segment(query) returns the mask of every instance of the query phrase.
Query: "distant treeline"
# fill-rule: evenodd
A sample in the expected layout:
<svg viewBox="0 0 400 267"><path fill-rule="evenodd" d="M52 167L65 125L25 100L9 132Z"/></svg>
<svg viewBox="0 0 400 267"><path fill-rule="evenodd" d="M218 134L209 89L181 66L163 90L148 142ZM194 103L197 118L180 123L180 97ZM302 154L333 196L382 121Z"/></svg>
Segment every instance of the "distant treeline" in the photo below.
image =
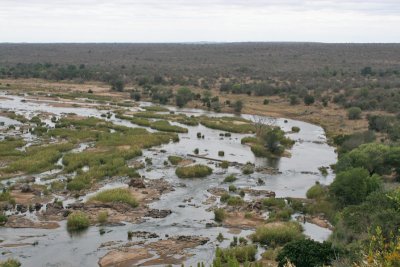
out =
<svg viewBox="0 0 400 267"><path fill-rule="evenodd" d="M400 44L329 44L307 43L238 43L236 44L0 44L0 78L40 78L50 80L72 80L77 82L98 81L109 83L114 89L123 90L125 83L139 88L166 87L173 85L201 87L205 89L216 88L227 93L263 96L279 95L290 98L293 105L309 94L326 106L329 102L335 102L346 108L358 107L364 110L383 110L394 113L400 112L400 60L397 56L400 52Z"/></svg>

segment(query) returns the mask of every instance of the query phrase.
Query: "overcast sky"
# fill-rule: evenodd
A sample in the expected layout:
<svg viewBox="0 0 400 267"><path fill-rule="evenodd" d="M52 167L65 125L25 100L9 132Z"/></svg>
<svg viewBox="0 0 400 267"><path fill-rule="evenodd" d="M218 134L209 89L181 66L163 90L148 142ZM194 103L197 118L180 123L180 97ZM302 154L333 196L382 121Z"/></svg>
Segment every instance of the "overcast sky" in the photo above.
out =
<svg viewBox="0 0 400 267"><path fill-rule="evenodd" d="M218 42L257 41L304 41L327 42L400 42L400 0L330 0L214 0L102 0L0 0L0 42L197 42L201 41Z"/></svg>

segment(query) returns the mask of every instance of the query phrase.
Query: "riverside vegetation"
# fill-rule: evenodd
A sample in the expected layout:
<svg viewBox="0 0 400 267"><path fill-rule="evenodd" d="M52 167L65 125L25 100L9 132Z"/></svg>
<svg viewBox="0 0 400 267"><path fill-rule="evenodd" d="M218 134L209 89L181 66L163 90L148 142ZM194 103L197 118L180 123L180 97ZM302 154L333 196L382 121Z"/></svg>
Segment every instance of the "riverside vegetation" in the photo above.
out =
<svg viewBox="0 0 400 267"><path fill-rule="evenodd" d="M218 130L221 140L238 140L249 147L254 155L272 160L290 156L290 151L295 145L290 135L303 134L303 128L293 124L288 130L272 121L261 121L254 117L200 114L196 116L163 105L167 104L179 107L200 108L216 112L267 114L297 118L321 124L327 131L330 143L337 147L338 161L331 166L318 166L322 176L334 175L333 183L315 183L305 194L306 198L292 197L275 197L271 192L263 192L257 200L252 190L239 186L244 180L260 174L260 170L250 162L237 169L228 152L219 149L214 153L226 161L213 164L203 161L186 164L186 155L174 152L163 159L163 170L173 169L182 182L197 183L202 179L218 177L218 172L224 171L220 181L223 190L210 193L217 200L210 210L214 212L214 221L222 228L239 225L244 229L251 228L253 232L245 236L232 236L229 240L218 236L222 246L215 251L213 266L292 266L399 266L400 192L399 188L400 164L399 70L396 62L381 60L385 55L398 52L398 45L352 45L348 46L316 44L236 44L219 46L206 45L193 52L192 45L171 45L170 51L183 51L179 58L191 62L186 69L167 58L160 59L158 66L149 63L160 46L151 44L148 48L120 45L120 49L144 50L145 56L138 57L142 69L131 65L128 59L113 59L110 65L98 64L90 59L85 64L64 62L63 58L53 58L47 63L32 61L28 60L32 47L14 46L20 53L5 55L0 63L1 90L14 94L24 93L43 101L60 100L71 109L93 105L103 113L97 117L65 113L55 116L42 113L26 116L3 109L0 115L21 123L2 127L0 146L0 179L4 181L0 198L3 207L24 214L21 209L35 210L35 202L21 204L20 192L40 196L39 203L64 212L68 230L73 232L90 228L95 220L104 226L113 218L121 204L129 206L125 212L143 212L147 195L157 198L152 187L144 193L125 188L98 190L102 185L123 177L139 188L147 187L145 176L154 174L152 160L146 156L150 149L163 145L178 143L182 135L189 134L192 126ZM333 232L325 242L309 240L301 224L305 222L323 224ZM62 193L66 199L84 197L89 192L93 193L81 208L78 204L69 209L55 197ZM204 68L192 61L194 57L184 57L188 52L215 56L210 68ZM83 45L74 51L62 45L44 45L84 59L87 48ZM259 60L265 49L270 51L268 57L277 61L274 70ZM8 228L15 219L13 214L1 212L0 223ZM114 49L112 45L93 45L93 54ZM152 101L158 105L138 108L135 103L140 100ZM205 150L200 146L187 148L186 154L197 151L199 158ZM20 266L17 260L5 259L1 266ZM231 51L233 63L227 65L227 59L221 51ZM53 88L81 88L69 93ZM328 59L322 62L315 51L323 52ZM198 132L195 140L207 139L207 134ZM310 55L312 64L308 63L299 55ZM135 159L146 157L143 163L136 164ZM241 57L242 51L251 51L245 58ZM93 212L95 205L107 205ZM362 57L360 51L368 52L369 57ZM68 106L67 100L73 100L75 106ZM51 181L60 174L65 178ZM298 57L300 62L288 64ZM12 181L22 177L24 182ZM264 177L258 177L261 186ZM80 150L82 143L88 146ZM36 180L28 182L32 175ZM131 238L136 234L129 230ZM300 223L293 219L299 216ZM5 49L13 45L4 44ZM267 212L267 218L260 217ZM42 222L50 222L39 217Z"/></svg>

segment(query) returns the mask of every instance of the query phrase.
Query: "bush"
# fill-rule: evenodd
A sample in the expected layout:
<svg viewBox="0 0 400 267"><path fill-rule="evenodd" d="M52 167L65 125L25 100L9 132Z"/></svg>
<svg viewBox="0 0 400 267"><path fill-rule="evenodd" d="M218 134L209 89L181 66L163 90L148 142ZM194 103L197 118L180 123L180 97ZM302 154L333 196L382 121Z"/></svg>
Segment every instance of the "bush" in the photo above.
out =
<svg viewBox="0 0 400 267"><path fill-rule="evenodd" d="M224 155L224 151L218 151L218 156L223 157Z"/></svg>
<svg viewBox="0 0 400 267"><path fill-rule="evenodd" d="M268 105L269 104L269 100L268 99L264 99L263 104L264 105Z"/></svg>
<svg viewBox="0 0 400 267"><path fill-rule="evenodd" d="M229 266L237 266L234 264L232 265L232 261L235 261L239 263L242 263L255 261L256 257L257 250L256 246L252 245L247 245L245 246L237 246L230 248L223 249L219 248L217 248L214 262L214 266L223 266L220 264L224 264L229 263Z"/></svg>
<svg viewBox="0 0 400 267"><path fill-rule="evenodd" d="M251 235L252 242L258 242L264 245L273 246L271 247L279 246L283 245L292 241L301 239L303 238L301 225L296 222L287 222L283 223L276 223L268 224L264 226L261 226L257 228L255 233Z"/></svg>
<svg viewBox="0 0 400 267"><path fill-rule="evenodd" d="M297 267L315 267L330 266L332 261L335 259L335 252L331 244L326 242L322 243L317 242L309 239L305 239L301 240L296 240L286 244L283 248L279 253L276 259L279 263L279 267L286 266L287 262L289 261Z"/></svg>
<svg viewBox="0 0 400 267"><path fill-rule="evenodd" d="M254 173L254 166L250 164L246 164L242 169L242 173L246 175L248 175Z"/></svg>
<svg viewBox="0 0 400 267"><path fill-rule="evenodd" d="M240 113L243 107L243 102L241 100L237 100L233 105L234 110L236 113Z"/></svg>
<svg viewBox="0 0 400 267"><path fill-rule="evenodd" d="M308 190L306 194L307 198L310 199L320 199L326 196L326 191L324 187L321 184L317 183L309 189Z"/></svg>
<svg viewBox="0 0 400 267"><path fill-rule="evenodd" d="M17 267L21 266L21 264L18 260L12 259L11 258L4 261L1 261L0 263L0 267Z"/></svg>
<svg viewBox="0 0 400 267"><path fill-rule="evenodd" d="M205 177L211 174L212 174L212 168L209 167L205 165L196 164L198 165L187 166L185 167L178 167L175 172L178 177L181 178L200 178Z"/></svg>
<svg viewBox="0 0 400 267"><path fill-rule="evenodd" d="M361 118L361 116L362 110L358 107L352 107L348 109L348 119L351 120L357 120Z"/></svg>
<svg viewBox="0 0 400 267"><path fill-rule="evenodd" d="M300 128L296 126L294 126L291 128L292 132L298 133L299 131L300 133Z"/></svg>
<svg viewBox="0 0 400 267"><path fill-rule="evenodd" d="M7 217L4 213L0 213L0 225L2 225L6 223L8 219Z"/></svg>
<svg viewBox="0 0 400 267"><path fill-rule="evenodd" d="M195 149L194 150L194 154L198 155L199 153L199 149L197 148Z"/></svg>
<svg viewBox="0 0 400 267"><path fill-rule="evenodd" d="M214 220L217 222L223 222L226 217L224 209L220 208L215 210L214 211Z"/></svg>
<svg viewBox="0 0 400 267"><path fill-rule="evenodd" d="M236 186L231 184L231 186L230 184L228 190L231 192L236 192L237 190Z"/></svg>
<svg viewBox="0 0 400 267"><path fill-rule="evenodd" d="M346 171L340 172L330 186L329 191L339 205L345 206L348 205L355 205L360 203L364 201L369 194L374 191L379 189L381 185L380 177L376 175L370 176L368 171L363 168L353 168Z"/></svg>
<svg viewBox="0 0 400 267"><path fill-rule="evenodd" d="M225 178L223 182L226 183L231 183L237 180L236 176L233 174L231 174L226 177Z"/></svg>
<svg viewBox="0 0 400 267"><path fill-rule="evenodd" d="M229 166L230 165L228 161L224 161L220 163L220 167L224 169L227 169Z"/></svg>
<svg viewBox="0 0 400 267"><path fill-rule="evenodd" d="M243 204L244 202L242 198L238 196L232 196L228 193L226 193L221 196L220 201L223 203L227 203L227 205L234 206L239 206Z"/></svg>
<svg viewBox="0 0 400 267"><path fill-rule="evenodd" d="M102 211L98 213L97 218L98 223L103 224L107 222L108 218L108 212L106 211Z"/></svg>
<svg viewBox="0 0 400 267"><path fill-rule="evenodd" d="M315 100L314 96L307 94L304 98L304 102L306 106L307 104L307 106L312 104L316 101Z"/></svg>
<svg viewBox="0 0 400 267"><path fill-rule="evenodd" d="M169 162L173 165L176 165L180 163L183 159L182 157L176 156L168 156L168 158Z"/></svg>
<svg viewBox="0 0 400 267"><path fill-rule="evenodd" d="M138 206L138 202L137 201L132 195L129 189L121 188L117 188L115 189L111 189L103 191L98 193L94 196L90 198L90 201L97 201L105 203L122 203L127 204L132 207L136 207Z"/></svg>
<svg viewBox="0 0 400 267"><path fill-rule="evenodd" d="M77 211L79 212L74 212L69 215L67 219L67 229L70 231L76 231L83 230L89 227L90 223L89 219L85 213L81 212Z"/></svg>
<svg viewBox="0 0 400 267"><path fill-rule="evenodd" d="M269 216L268 221L289 221L291 218L292 213L293 215L293 209L287 207L281 210L275 210L270 212Z"/></svg>
<svg viewBox="0 0 400 267"><path fill-rule="evenodd" d="M281 198L269 197L271 198L264 198L262 202L263 206L269 209L278 208L276 209L281 209L285 207L286 205L285 199Z"/></svg>

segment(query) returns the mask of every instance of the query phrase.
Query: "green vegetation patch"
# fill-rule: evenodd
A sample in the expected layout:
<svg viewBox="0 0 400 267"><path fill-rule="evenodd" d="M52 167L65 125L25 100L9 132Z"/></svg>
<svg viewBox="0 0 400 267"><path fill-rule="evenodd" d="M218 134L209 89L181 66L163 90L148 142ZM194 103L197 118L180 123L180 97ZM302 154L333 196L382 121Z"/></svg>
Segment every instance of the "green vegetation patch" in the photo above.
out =
<svg viewBox="0 0 400 267"><path fill-rule="evenodd" d="M169 110L168 108L161 106L148 106L144 107L141 107L147 111L154 112L168 112Z"/></svg>
<svg viewBox="0 0 400 267"><path fill-rule="evenodd" d="M212 266L226 266L223 264L229 264L229 266L239 266L238 262L239 263L243 263L255 261L256 257L257 249L257 247L253 245L247 245L243 246L237 246L229 248L221 249L222 248L217 248L216 252L216 256L214 260L214 265ZM237 263L237 265L232 263L235 262Z"/></svg>
<svg viewBox="0 0 400 267"><path fill-rule="evenodd" d="M54 164L59 160L64 152L71 150L74 146L69 143L63 143L61 144L55 144L44 146L32 146L27 148L25 152L7 166L0 170L0 173L7 174L18 172L22 172L28 174L38 173L50 170L56 166Z"/></svg>
<svg viewBox="0 0 400 267"><path fill-rule="evenodd" d="M178 165L181 161L182 163L183 158L178 156L168 156L168 158L169 162L173 165Z"/></svg>
<svg viewBox="0 0 400 267"><path fill-rule="evenodd" d="M273 223L258 227L255 233L251 235L252 242L258 242L264 245L272 246L272 247L284 245L289 242L300 239L304 238L302 232L302 228L300 224L296 222L281 222L277 223Z"/></svg>
<svg viewBox="0 0 400 267"><path fill-rule="evenodd" d="M237 133L254 133L255 131L255 127L252 123L251 121L238 117L216 117L200 116L199 119L201 124L209 128L214 129L230 132Z"/></svg>
<svg viewBox="0 0 400 267"><path fill-rule="evenodd" d="M205 165L204 165L199 164L190 166L182 167L178 167L175 172L178 177L181 178L200 178L205 177L211 174L212 174L212 168L209 167Z"/></svg>
<svg viewBox="0 0 400 267"><path fill-rule="evenodd" d="M137 201L132 195L129 189L123 188L117 188L115 189L111 189L100 192L95 195L95 196L91 197L89 201L97 201L105 203L122 203L127 204L132 207L136 207L138 206L138 202Z"/></svg>
<svg viewBox="0 0 400 267"><path fill-rule="evenodd" d="M67 219L67 229L70 231L77 231L86 229L90 226L90 222L88 217L85 213L78 211L79 212L74 212L69 215Z"/></svg>

